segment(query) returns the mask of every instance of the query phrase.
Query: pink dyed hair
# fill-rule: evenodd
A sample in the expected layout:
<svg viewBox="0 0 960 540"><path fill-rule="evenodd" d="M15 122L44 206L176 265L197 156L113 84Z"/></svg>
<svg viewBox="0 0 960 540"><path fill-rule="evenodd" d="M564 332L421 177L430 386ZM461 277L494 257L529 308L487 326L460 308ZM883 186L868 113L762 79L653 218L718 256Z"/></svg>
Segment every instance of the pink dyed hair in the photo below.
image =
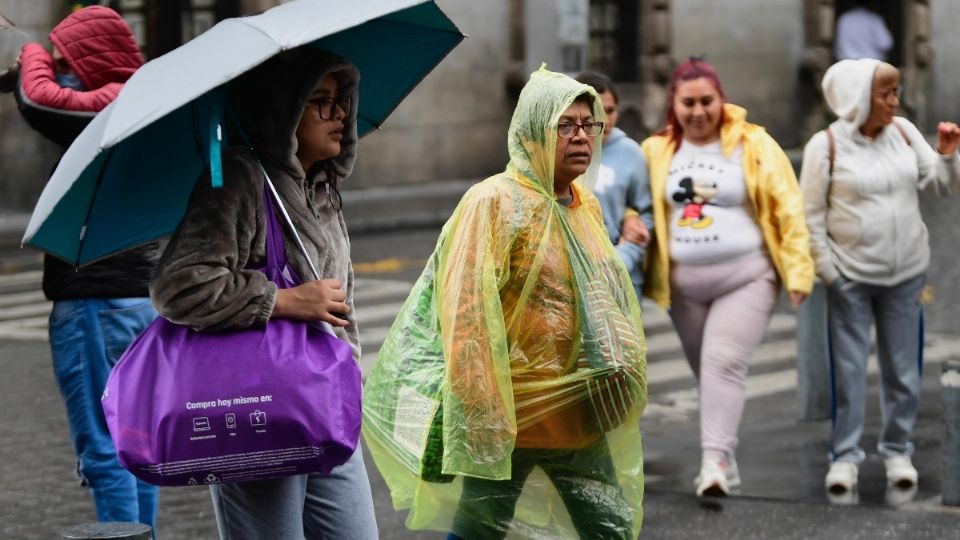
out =
<svg viewBox="0 0 960 540"><path fill-rule="evenodd" d="M659 134L669 134L675 145L674 151L679 150L683 137L683 129L674 110L674 101L677 89L680 83L703 78L708 80L713 84L722 100L726 100L719 77L714 67L702 58L690 57L687 61L676 67L671 77L667 102L666 126ZM723 120L721 116L721 125Z"/></svg>

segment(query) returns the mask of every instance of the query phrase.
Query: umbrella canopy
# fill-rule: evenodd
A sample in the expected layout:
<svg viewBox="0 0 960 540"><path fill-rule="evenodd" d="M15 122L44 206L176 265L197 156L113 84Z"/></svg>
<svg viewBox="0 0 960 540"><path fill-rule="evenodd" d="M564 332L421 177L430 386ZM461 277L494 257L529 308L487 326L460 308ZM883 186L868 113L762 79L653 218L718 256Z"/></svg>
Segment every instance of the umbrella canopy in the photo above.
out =
<svg viewBox="0 0 960 540"><path fill-rule="evenodd" d="M216 169L219 150L220 119L225 105L224 87L240 75L285 50L303 46L318 47L339 54L355 64L361 75L357 123L360 137L381 125L396 105L465 37L431 0L374 0L345 4L336 0L298 0L275 7L258 16L225 20L183 46L144 65L130 78L116 100L99 114L68 149L40 197L22 241L79 266L171 233L182 217L193 186L210 163Z"/></svg>

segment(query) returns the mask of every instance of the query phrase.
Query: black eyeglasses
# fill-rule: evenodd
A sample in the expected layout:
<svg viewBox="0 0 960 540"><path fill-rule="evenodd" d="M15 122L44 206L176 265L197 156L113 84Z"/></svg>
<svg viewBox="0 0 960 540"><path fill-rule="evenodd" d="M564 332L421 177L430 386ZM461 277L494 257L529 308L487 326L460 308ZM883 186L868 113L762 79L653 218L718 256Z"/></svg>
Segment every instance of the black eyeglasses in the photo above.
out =
<svg viewBox="0 0 960 540"><path fill-rule="evenodd" d="M557 129L558 136L562 138L573 138L581 128L588 137L597 137L602 131L604 126L604 122L588 122L581 124L565 122L558 124Z"/></svg>
<svg viewBox="0 0 960 540"><path fill-rule="evenodd" d="M350 113L352 101L349 96L345 96L333 97L325 96L316 98L308 99L307 103L316 107L321 120L332 120L336 115L334 105L338 106L346 114Z"/></svg>

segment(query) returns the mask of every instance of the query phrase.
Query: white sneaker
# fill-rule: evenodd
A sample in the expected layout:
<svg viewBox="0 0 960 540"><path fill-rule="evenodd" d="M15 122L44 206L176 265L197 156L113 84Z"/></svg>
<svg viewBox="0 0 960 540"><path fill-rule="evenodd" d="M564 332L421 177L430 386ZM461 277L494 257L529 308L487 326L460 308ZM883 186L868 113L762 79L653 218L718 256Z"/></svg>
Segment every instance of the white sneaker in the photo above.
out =
<svg viewBox="0 0 960 540"><path fill-rule="evenodd" d="M723 462L718 460L704 460L702 464L700 473L694 481L696 488L696 496L701 497L705 496L712 497L723 497L729 494L731 487L731 482L728 475L732 472L735 476L734 479L738 487L740 484L739 474L734 463L732 471L730 466Z"/></svg>
<svg viewBox="0 0 960 540"><path fill-rule="evenodd" d="M885 494L885 503L890 506L897 507L912 502L916 497L918 490L916 485L906 488L897 487L896 485L888 484Z"/></svg>
<svg viewBox="0 0 960 540"><path fill-rule="evenodd" d="M739 488L741 485L741 480L737 463L735 459L728 462L725 471L728 484L731 489Z"/></svg>
<svg viewBox="0 0 960 540"><path fill-rule="evenodd" d="M852 492L856 488L858 480L858 466L854 463L843 461L838 461L831 464L830 468L825 478L825 486L827 490L835 494L841 494L847 492Z"/></svg>
<svg viewBox="0 0 960 540"><path fill-rule="evenodd" d="M897 455L885 460L886 475L888 483L902 489L908 489L916 485L918 481L918 475L917 471L912 464L910 456L905 455Z"/></svg>

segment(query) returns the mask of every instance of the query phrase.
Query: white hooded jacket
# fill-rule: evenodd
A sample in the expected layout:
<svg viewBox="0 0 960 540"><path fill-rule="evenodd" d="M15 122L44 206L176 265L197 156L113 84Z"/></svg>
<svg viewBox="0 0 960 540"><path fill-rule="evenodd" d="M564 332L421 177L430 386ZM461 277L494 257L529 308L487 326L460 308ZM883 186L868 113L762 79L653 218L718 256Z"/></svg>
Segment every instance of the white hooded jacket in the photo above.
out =
<svg viewBox="0 0 960 540"><path fill-rule="evenodd" d="M823 79L823 92L827 103L839 118L829 126L835 138L835 156L831 176L828 138L823 131L816 133L805 146L800 179L817 276L828 286L840 276L859 282L882 286L891 286L923 273L928 266L930 258L927 230L920 213L917 191L932 185L940 192L960 188L960 162L955 155L941 156L927 142L919 130L906 118L894 117L895 125L887 125L874 140L865 136L858 130L870 114L873 76L880 62L872 59L842 60L829 69Z"/></svg>

